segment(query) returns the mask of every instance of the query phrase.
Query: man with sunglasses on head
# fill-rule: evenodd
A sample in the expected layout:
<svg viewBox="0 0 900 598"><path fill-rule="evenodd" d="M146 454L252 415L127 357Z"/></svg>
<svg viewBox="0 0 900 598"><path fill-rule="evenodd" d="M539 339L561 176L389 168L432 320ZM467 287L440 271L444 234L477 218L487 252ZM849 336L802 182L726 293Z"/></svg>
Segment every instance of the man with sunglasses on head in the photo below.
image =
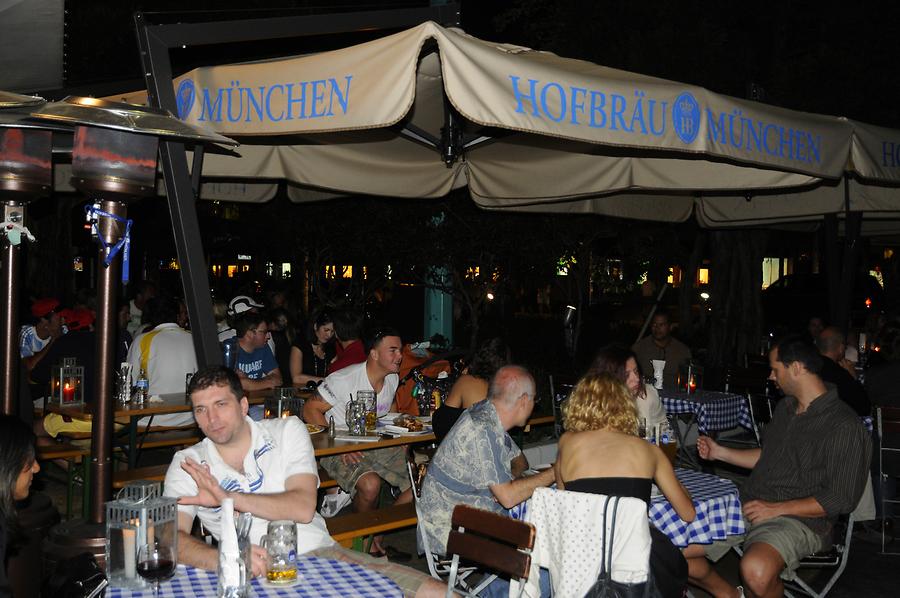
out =
<svg viewBox="0 0 900 598"><path fill-rule="evenodd" d="M282 385L282 376L276 360L268 343L268 326L263 316L254 312L247 312L236 321L236 327L239 350L235 366L235 370L245 391L271 389Z"/></svg>
<svg viewBox="0 0 900 598"><path fill-rule="evenodd" d="M347 403L361 390L376 392L377 415L382 416L396 409L394 396L399 384L398 374L402 360L402 341L397 331L383 326L365 339L366 358L364 362L348 366L326 377L319 387L317 400L307 401L304 407L304 418L309 423L325 425L329 417L333 417L338 428L346 428L345 411ZM354 506L359 513L376 510L382 480L402 490L394 504L409 503L412 498L407 471L405 448L391 447L322 458L319 462L343 490L351 494ZM389 556L394 560L408 559L410 555L382 546L380 537L376 537L372 546L372 554Z"/></svg>

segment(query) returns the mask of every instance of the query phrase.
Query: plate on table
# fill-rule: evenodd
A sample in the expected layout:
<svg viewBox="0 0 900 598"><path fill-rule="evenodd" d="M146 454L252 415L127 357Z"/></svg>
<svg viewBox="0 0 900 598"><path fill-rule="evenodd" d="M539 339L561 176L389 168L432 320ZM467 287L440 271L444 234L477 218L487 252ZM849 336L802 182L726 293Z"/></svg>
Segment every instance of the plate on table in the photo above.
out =
<svg viewBox="0 0 900 598"><path fill-rule="evenodd" d="M325 426L313 424L305 423L307 430L310 435L319 433L323 432L326 428Z"/></svg>

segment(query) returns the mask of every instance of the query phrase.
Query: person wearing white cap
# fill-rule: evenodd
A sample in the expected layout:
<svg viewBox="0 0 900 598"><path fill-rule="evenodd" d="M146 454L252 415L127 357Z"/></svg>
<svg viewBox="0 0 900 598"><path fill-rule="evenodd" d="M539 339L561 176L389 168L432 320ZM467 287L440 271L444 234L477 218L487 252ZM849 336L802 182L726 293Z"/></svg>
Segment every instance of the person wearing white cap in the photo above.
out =
<svg viewBox="0 0 900 598"><path fill-rule="evenodd" d="M229 302L226 315L229 326L223 329L218 332L218 339L220 343L235 337L237 333L234 325L234 321L236 317L246 312L253 311L257 311L264 306L247 295L237 295Z"/></svg>

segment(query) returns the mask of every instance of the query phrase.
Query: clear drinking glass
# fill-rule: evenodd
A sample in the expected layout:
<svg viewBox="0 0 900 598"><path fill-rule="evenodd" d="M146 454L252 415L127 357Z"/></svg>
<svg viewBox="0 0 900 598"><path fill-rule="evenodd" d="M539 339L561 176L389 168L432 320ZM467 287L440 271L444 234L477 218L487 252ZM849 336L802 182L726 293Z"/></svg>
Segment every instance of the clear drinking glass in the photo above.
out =
<svg viewBox="0 0 900 598"><path fill-rule="evenodd" d="M154 585L154 595L158 598L159 594L160 581L172 577L176 568L176 560L173 547L161 544L158 540L143 545L139 548L137 558L137 573L143 578Z"/></svg>

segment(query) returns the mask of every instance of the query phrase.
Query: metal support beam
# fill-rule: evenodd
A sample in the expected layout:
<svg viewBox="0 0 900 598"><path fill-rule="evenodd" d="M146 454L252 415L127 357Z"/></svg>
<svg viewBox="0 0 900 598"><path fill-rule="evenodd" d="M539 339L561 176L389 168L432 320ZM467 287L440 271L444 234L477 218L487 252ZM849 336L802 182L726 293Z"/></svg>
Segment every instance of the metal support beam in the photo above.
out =
<svg viewBox="0 0 900 598"><path fill-rule="evenodd" d="M143 13L134 14L138 43L150 105L164 108L177 115L177 109L169 51L173 48L334 34L350 32L405 28L430 20L446 25L459 25L459 3L438 6L299 16L282 16L269 18L160 25L151 24ZM222 364L222 358L217 339L206 264L196 212L195 197L184 144L168 141L160 144L160 155L187 307L191 323L198 365ZM194 160L195 188L200 189L201 160Z"/></svg>
<svg viewBox="0 0 900 598"><path fill-rule="evenodd" d="M98 276L96 347L95 395L93 399L92 436L92 454L90 468L90 484L91 492L89 517L90 523L101 524L105 519L104 503L110 498L112 486L112 443L114 420L115 400L113 387L116 353L117 321L116 312L116 286L121 277L122 261L115 258L108 267L104 263L108 249L99 243L97 270ZM107 217L100 217L97 228L99 234L109 246L115 244L124 233L124 223ZM101 210L124 219L128 213L125 204L118 201L102 201Z"/></svg>
<svg viewBox="0 0 900 598"><path fill-rule="evenodd" d="M19 375L19 316L18 287L20 264L20 246L11 244L7 239L4 243L2 258L2 275L3 279L2 294L2 312L3 320L0 329L3 338L0 389L3 413L9 415L18 415L19 409L18 379ZM5 203L3 220L24 223L24 207L22 203L11 200Z"/></svg>

